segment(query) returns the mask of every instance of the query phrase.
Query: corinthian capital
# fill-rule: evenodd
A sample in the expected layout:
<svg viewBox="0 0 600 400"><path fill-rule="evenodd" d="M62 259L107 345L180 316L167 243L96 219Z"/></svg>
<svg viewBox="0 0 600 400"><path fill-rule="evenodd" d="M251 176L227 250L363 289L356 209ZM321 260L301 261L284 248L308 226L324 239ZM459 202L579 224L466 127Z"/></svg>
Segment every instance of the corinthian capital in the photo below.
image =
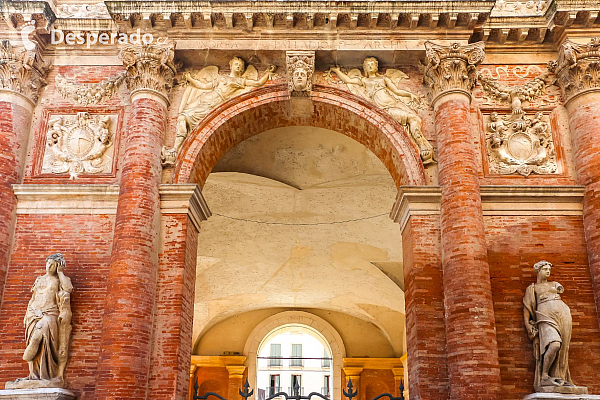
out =
<svg viewBox="0 0 600 400"><path fill-rule="evenodd" d="M580 95L594 91L600 91L600 36L592 39L588 44L581 45L568 40L564 42L559 51L558 61L551 61L548 66L550 70L556 74L558 78L557 82L561 88L566 103Z"/></svg>
<svg viewBox="0 0 600 400"><path fill-rule="evenodd" d="M452 93L461 93L465 94L470 98L471 92L477 81L476 72L476 66L482 62L485 56L484 43L480 42L462 46L455 42L449 46L444 46L428 41L425 43L427 64L423 79L424 83L428 86L432 104L434 104L441 95Z"/></svg>
<svg viewBox="0 0 600 400"><path fill-rule="evenodd" d="M40 89L47 84L45 78L51 68L50 63L45 63L42 59L39 49L37 45L31 50L24 49L20 50L14 49L8 40L0 40L0 91L9 91L20 95L25 98L34 105L38 100Z"/></svg>
<svg viewBox="0 0 600 400"><path fill-rule="evenodd" d="M127 85L132 95L140 91L150 92L159 97L168 105L168 94L173 85L173 79L176 72L176 68L174 62L174 44L170 43L163 45L154 45L128 46L122 49L119 56L127 70Z"/></svg>

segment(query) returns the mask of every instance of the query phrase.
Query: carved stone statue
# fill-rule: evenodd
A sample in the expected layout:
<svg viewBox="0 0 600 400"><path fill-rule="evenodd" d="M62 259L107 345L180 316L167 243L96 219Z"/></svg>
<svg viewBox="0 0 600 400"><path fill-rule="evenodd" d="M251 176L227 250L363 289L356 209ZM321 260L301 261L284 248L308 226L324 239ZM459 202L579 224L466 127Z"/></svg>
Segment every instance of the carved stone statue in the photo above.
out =
<svg viewBox="0 0 600 400"><path fill-rule="evenodd" d="M229 63L231 71L229 75L220 75L217 66L207 66L194 76L188 72L183 74L183 80L189 84L184 92L179 111L175 144L171 149L163 147L162 154L163 165L170 165L174 164L177 153L190 131L192 131L209 112L219 105L253 87L263 86L274 74L276 67L272 65L268 67L264 75L259 79L257 69L250 64L246 69L243 59L234 56Z"/></svg>
<svg viewBox="0 0 600 400"><path fill-rule="evenodd" d="M49 256L46 261L46 274L37 278L31 290L32 294L24 319L24 323L26 334L26 347L23 358L29 365L29 376L5 384L6 389L35 388L61 388L66 386L65 371L67 365L71 332L71 315L70 296L73 289L70 278L64 275L65 261L62 254L57 253Z"/></svg>
<svg viewBox="0 0 600 400"><path fill-rule="evenodd" d="M533 342L533 350L536 363L534 386L534 392L574 394L587 394L587 388L574 385L571 381L568 362L568 357L572 328L572 321L569 307L561 299L560 294L564 292L564 288L560 283L547 281L551 272L552 264L547 261L539 261L533 267L537 274L537 282L530 285L526 290L523 301L524 307L524 321L528 336Z"/></svg>
<svg viewBox="0 0 600 400"><path fill-rule="evenodd" d="M394 119L407 128L413 140L419 149L423 164L428 164L434 162L434 151L432 146L422 134L422 120L410 106L414 107L420 105L420 98L408 91L398 88L398 82L403 79L408 79L407 75L401 71L394 69L388 69L384 75L378 74L378 60L373 57L368 57L363 61L364 77L357 68L345 73L337 66L329 69L336 74L342 82L346 84L351 92L373 103L387 111Z"/></svg>

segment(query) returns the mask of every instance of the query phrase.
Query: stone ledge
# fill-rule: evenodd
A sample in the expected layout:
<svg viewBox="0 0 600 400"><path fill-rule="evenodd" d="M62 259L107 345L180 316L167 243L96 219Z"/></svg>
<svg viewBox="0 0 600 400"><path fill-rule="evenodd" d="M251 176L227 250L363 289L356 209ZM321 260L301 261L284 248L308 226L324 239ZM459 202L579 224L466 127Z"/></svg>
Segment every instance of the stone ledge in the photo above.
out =
<svg viewBox="0 0 600 400"><path fill-rule="evenodd" d="M555 215L553 216L568 215L581 216L583 211L582 203L585 190L584 186L482 186L480 190L483 214L487 216L495 215L510 216ZM411 215L439 215L442 191L440 186L404 186L399 189L397 197L390 214L390 218L401 225L402 231Z"/></svg>
<svg viewBox="0 0 600 400"><path fill-rule="evenodd" d="M14 389L0 390L0 400L73 400L78 397L76 394L66 389L56 388L41 388L39 389Z"/></svg>
<svg viewBox="0 0 600 400"><path fill-rule="evenodd" d="M534 393L524 397L523 400L600 400L600 395L580 394L569 394L547 393Z"/></svg>

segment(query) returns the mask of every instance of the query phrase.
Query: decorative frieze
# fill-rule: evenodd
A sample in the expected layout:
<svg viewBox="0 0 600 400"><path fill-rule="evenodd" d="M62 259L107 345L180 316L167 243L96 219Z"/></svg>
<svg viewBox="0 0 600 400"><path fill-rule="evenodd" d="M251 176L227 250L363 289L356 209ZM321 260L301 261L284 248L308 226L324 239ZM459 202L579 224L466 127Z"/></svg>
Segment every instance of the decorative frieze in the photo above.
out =
<svg viewBox="0 0 600 400"><path fill-rule="evenodd" d="M168 103L168 94L173 85L173 80L176 70L174 59L174 44L170 43L163 45L154 45L128 46L122 49L119 56L126 68L127 76L127 85L132 95L139 91L147 91L152 92L162 98L167 105Z"/></svg>
<svg viewBox="0 0 600 400"><path fill-rule="evenodd" d="M17 93L23 96L33 104L37 103L40 90L47 83L45 78L51 69L51 64L43 61L39 50L39 46L35 45L31 50L24 49L20 50L14 49L9 40L2 39L0 42L0 91L4 90Z"/></svg>
<svg viewBox="0 0 600 400"><path fill-rule="evenodd" d="M567 39L560 48L558 60L549 62L548 68L558 76L558 83L562 90L565 102L567 103L576 96L595 91L600 91L600 37L596 37L586 44L578 44Z"/></svg>
<svg viewBox="0 0 600 400"><path fill-rule="evenodd" d="M471 98L471 92L477 81L477 66L484 60L485 54L485 47L483 42L479 42L462 46L457 43L453 43L449 46L444 46L428 41L425 43L426 51L426 58L427 64L425 68L423 80L425 84L429 89L432 105L442 95L450 93L463 93Z"/></svg>
<svg viewBox="0 0 600 400"><path fill-rule="evenodd" d="M312 90L313 78L315 67L315 51L288 51L286 54L286 61L289 93L293 97L309 97Z"/></svg>
<svg viewBox="0 0 600 400"><path fill-rule="evenodd" d="M543 174L552 174L557 173L557 168L556 154L550 126L549 117L540 111L532 118L522 113L501 116L495 111L486 117L485 127L486 149L489 162L490 174L510 174L517 173L527 177L530 173Z"/></svg>
<svg viewBox="0 0 600 400"><path fill-rule="evenodd" d="M75 115L55 115L50 118L46 135L46 149L43 160L41 173L65 174L69 172L71 180L77 178L79 174L84 173L91 174L108 173L112 172L112 162L114 150L113 139L118 115L93 115L87 112L80 112Z"/></svg>
<svg viewBox="0 0 600 400"><path fill-rule="evenodd" d="M56 86L61 95L65 98L70 99L84 106L101 103L111 98L118 90L126 77L126 73L123 73L99 83L89 84L81 84L60 74L56 76L55 81Z"/></svg>
<svg viewBox="0 0 600 400"><path fill-rule="evenodd" d="M546 72L521 85L509 86L501 84L497 80L479 73L478 80L482 87L486 95L502 103L509 103L511 107L513 115L519 115L523 113L522 102L530 102L545 94L546 86L554 82L549 77L548 73Z"/></svg>
<svg viewBox="0 0 600 400"><path fill-rule="evenodd" d="M380 107L407 129L419 151L423 164L435 163L434 151L432 146L422 134L422 121L416 110L423 107L424 102L420 96L398 86L403 79L409 79L405 73L396 69L389 69L383 74L378 73L378 60L374 57L367 57L363 63L364 76L359 69L346 70L338 66L331 67L325 74L326 80L333 82L332 73L336 75L341 83L345 84L349 91Z"/></svg>

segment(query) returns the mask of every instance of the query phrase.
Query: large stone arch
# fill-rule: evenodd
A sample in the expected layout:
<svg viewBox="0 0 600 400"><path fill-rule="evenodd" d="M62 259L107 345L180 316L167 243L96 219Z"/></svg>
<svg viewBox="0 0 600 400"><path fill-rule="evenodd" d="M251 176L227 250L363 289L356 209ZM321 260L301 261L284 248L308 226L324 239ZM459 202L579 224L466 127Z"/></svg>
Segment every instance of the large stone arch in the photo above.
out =
<svg viewBox="0 0 600 400"><path fill-rule="evenodd" d="M289 103L289 94L285 85L273 85L258 89L230 100L213 110L188 137L179 154L175 163L173 183L197 183L202 187L215 164L228 150L249 137L267 130L287 126L314 126L333 130L346 135L361 143L375 154L387 168L398 187L404 185L426 185L425 171L418 150L403 127L384 111L348 92L335 88L316 85L311 96L315 112L309 116L298 116L290 114Z"/></svg>
<svg viewBox="0 0 600 400"><path fill-rule="evenodd" d="M313 314L302 311L286 311L272 315L265 319L255 327L247 339L243 354L247 357L246 362L248 370L248 378L250 382L256 382L256 364L259 347L265 337L275 329L284 325L297 324L308 326L318 332L328 343L332 353L333 365L333 392L336 399L342 399L341 374L343 360L346 356L346 352L343 340L335 328L325 320Z"/></svg>

